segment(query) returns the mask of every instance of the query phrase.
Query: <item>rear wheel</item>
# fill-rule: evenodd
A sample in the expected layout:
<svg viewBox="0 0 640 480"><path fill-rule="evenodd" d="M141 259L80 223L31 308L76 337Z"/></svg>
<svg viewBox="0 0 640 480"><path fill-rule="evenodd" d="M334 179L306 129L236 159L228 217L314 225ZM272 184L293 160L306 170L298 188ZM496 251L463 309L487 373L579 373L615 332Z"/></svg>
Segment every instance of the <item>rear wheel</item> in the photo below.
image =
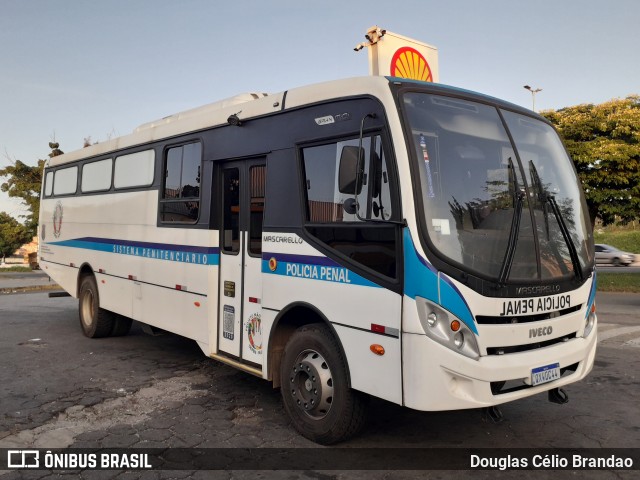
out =
<svg viewBox="0 0 640 480"><path fill-rule="evenodd" d="M90 338L99 338L109 336L113 329L115 314L109 311L100 308L98 289L95 279L92 275L86 275L81 280L79 294L79 316L80 322L84 335Z"/></svg>
<svg viewBox="0 0 640 480"><path fill-rule="evenodd" d="M286 410L296 430L310 440L326 445L345 440L359 432L365 423L366 413L365 404L366 396L349 388L347 366L336 339L326 326L319 324L312 324L298 328L289 340L284 351L280 367L282 387L281 392Z"/></svg>

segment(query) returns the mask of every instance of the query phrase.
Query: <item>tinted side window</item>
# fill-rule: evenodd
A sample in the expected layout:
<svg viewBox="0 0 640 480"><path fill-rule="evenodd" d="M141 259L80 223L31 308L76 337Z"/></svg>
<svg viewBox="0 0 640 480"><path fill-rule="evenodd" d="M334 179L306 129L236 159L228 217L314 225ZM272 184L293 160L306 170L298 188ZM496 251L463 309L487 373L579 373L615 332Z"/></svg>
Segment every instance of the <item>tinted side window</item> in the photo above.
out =
<svg viewBox="0 0 640 480"><path fill-rule="evenodd" d="M195 223L198 219L200 204L200 193L201 171L202 148L200 143L191 143L175 147L169 148L166 153L163 189L161 203L161 221L166 222L176 222Z"/></svg>
<svg viewBox="0 0 640 480"><path fill-rule="evenodd" d="M398 226L384 221L394 219L394 207L397 203L397 190L392 183L395 177L389 170L381 136L375 135L363 139L362 154L358 160L359 139L342 140L331 143L303 148L302 153L307 204L306 231L322 244L348 258L353 262L391 279L397 278L398 268ZM351 164L351 171L356 171L354 179L344 175L345 168L341 164L341 158L343 163Z"/></svg>
<svg viewBox="0 0 640 480"><path fill-rule="evenodd" d="M341 160L346 149L358 149L359 139L343 140L339 142L304 148L303 155L307 194L307 220L312 223L360 222L364 220L388 220L392 218L390 179L380 136L363 138L362 155L357 174L358 192L341 192L339 179ZM350 202L356 209L347 207Z"/></svg>
<svg viewBox="0 0 640 480"><path fill-rule="evenodd" d="M232 254L240 253L240 173L239 168L228 168L223 171L223 235L221 243L222 251Z"/></svg>

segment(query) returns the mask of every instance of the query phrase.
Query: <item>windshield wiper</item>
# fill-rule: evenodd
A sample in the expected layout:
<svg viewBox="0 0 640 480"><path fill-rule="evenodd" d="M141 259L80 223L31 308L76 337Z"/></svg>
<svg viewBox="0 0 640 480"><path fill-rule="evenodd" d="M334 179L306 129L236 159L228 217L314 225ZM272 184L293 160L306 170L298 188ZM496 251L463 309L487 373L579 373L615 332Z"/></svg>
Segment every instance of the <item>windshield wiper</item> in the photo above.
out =
<svg viewBox="0 0 640 480"><path fill-rule="evenodd" d="M532 179L533 187L539 202L542 204L545 221L545 226L547 234L547 240L550 240L550 234L548 218L547 205L549 205L556 219L565 242L568 248L575 275L581 282L583 279L583 273L580 264L577 250L565 222L561 211L553 195L549 194L541 183L535 164L530 159L529 164L529 168Z"/></svg>
<svg viewBox="0 0 640 480"><path fill-rule="evenodd" d="M511 157L508 158L509 174L509 179L511 184L513 184L514 206L514 213L512 219L511 226L507 248L498 279L499 285L504 285L509 275L513 262L519 234L520 223L525 194L520 190L513 162Z"/></svg>
<svg viewBox="0 0 640 480"><path fill-rule="evenodd" d="M569 250L570 257L573 265L575 275L579 281L583 281L583 273L580 264L577 250L565 222L560 209L553 195L547 194L545 200L550 206L559 225L566 244Z"/></svg>
<svg viewBox="0 0 640 480"><path fill-rule="evenodd" d="M550 240L549 219L548 209L546 197L546 193L543 188L536 168L532 160L529 160L529 170L531 178L531 187L536 197L538 203L541 204L545 223L545 229L548 242Z"/></svg>

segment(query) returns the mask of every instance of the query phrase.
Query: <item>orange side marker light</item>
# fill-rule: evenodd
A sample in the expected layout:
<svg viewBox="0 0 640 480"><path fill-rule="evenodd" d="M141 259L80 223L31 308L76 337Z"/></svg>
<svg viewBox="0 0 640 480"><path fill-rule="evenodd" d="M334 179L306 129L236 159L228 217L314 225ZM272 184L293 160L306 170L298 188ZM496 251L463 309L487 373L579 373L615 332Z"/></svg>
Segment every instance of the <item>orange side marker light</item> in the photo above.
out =
<svg viewBox="0 0 640 480"><path fill-rule="evenodd" d="M370 350L375 354L381 356L385 354L385 350L384 347L378 344L373 344L370 346Z"/></svg>

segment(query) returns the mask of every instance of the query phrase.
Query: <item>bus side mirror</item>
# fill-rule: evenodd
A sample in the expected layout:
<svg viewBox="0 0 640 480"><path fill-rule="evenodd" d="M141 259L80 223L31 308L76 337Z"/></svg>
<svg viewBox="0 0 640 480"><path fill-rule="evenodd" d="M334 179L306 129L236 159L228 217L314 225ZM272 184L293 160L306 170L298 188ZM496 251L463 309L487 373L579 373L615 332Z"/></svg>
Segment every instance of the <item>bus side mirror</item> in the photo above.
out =
<svg viewBox="0 0 640 480"><path fill-rule="evenodd" d="M338 181L338 187L340 194L357 195L361 194L364 174L363 170L364 166L364 150L356 146L344 146L342 149L340 159Z"/></svg>

